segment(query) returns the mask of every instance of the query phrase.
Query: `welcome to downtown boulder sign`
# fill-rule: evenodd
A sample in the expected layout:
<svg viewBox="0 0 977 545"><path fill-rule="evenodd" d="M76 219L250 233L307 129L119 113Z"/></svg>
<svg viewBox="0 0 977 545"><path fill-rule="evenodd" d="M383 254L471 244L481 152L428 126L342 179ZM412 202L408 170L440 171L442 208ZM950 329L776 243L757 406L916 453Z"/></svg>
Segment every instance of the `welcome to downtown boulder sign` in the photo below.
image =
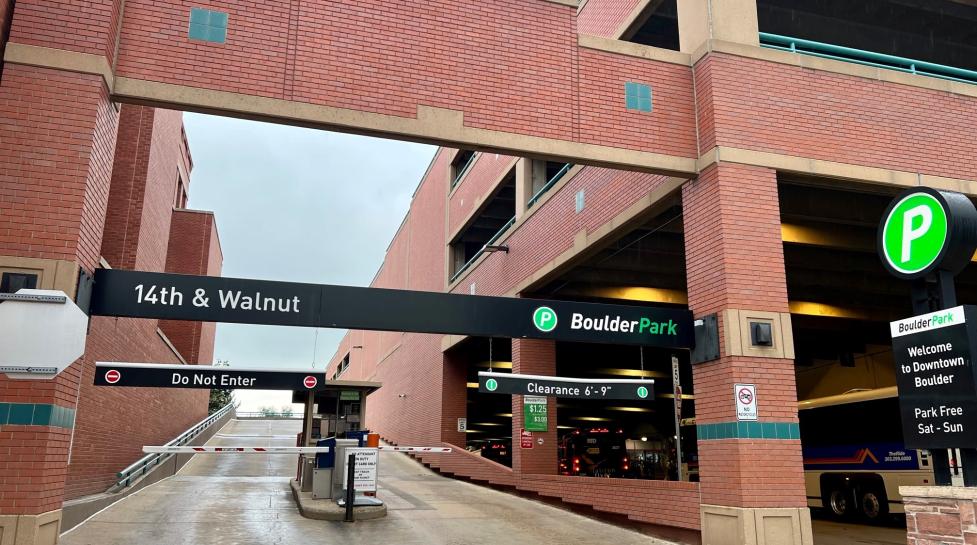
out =
<svg viewBox="0 0 977 545"><path fill-rule="evenodd" d="M890 323L905 445L912 448L977 448L977 382L973 368L974 356L974 342L977 338L977 306L966 305L921 315Z"/></svg>

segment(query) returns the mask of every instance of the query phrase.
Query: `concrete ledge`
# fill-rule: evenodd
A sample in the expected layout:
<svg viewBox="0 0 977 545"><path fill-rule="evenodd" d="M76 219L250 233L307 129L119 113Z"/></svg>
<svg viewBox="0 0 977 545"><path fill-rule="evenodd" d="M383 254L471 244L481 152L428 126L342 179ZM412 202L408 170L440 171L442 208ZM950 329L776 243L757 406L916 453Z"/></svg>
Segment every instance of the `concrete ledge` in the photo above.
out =
<svg viewBox="0 0 977 545"><path fill-rule="evenodd" d="M947 499L977 501L977 488L949 486L901 486L898 491L903 498Z"/></svg>
<svg viewBox="0 0 977 545"><path fill-rule="evenodd" d="M345 508L337 505L334 499L312 499L311 492L305 492L301 491L297 481L293 479L290 483L291 491L300 512L303 517L311 519L333 521L343 521L345 517ZM386 505L379 506L364 506L354 507L354 516L356 521L374 520L385 517L387 513Z"/></svg>

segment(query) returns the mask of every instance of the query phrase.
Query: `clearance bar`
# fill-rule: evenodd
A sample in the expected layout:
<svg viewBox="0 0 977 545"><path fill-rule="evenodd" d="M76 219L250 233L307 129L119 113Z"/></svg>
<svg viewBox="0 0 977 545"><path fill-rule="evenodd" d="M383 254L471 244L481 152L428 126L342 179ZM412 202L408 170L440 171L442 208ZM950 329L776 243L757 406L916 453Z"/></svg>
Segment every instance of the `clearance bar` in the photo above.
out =
<svg viewBox="0 0 977 545"><path fill-rule="evenodd" d="M506 297L498 297L388 289L309 284L106 269L97 269L90 310L92 315L215 322L241 323L501 337L547 339L560 341L639 345L687 349L694 345L693 317L687 309L659 306L605 304Z"/></svg>

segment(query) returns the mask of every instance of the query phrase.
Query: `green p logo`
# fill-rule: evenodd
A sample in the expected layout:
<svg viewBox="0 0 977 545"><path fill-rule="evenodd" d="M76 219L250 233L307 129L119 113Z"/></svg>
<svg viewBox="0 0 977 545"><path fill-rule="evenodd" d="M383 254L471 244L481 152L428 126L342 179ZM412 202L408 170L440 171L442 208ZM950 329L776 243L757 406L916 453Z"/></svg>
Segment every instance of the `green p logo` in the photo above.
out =
<svg viewBox="0 0 977 545"><path fill-rule="evenodd" d="M489 378L486 382L485 386L488 391L494 391L498 388L498 384L496 379L492 378Z"/></svg>
<svg viewBox="0 0 977 545"><path fill-rule="evenodd" d="M932 195L922 192L917 192L906 196L896 203L884 221L881 244L884 258L893 269L904 274L914 274L925 270L936 262L947 242L948 224L947 215L941 203Z"/></svg>
<svg viewBox="0 0 977 545"><path fill-rule="evenodd" d="M648 389L644 386L640 386L637 390L637 394L639 398L644 399L648 397L649 393Z"/></svg>
<svg viewBox="0 0 977 545"><path fill-rule="evenodd" d="M541 306L534 311L533 318L533 322L535 327L542 332L551 332L556 328L558 319L556 313L550 308L545 306Z"/></svg>

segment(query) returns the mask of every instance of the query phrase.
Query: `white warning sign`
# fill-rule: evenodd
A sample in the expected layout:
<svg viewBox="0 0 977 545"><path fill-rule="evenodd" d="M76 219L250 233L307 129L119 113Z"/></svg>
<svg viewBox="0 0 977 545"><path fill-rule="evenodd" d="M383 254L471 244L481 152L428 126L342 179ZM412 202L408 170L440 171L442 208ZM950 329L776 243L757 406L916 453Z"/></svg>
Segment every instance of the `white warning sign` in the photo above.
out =
<svg viewBox="0 0 977 545"><path fill-rule="evenodd" d="M758 420L758 415L756 393L756 386L753 384L734 384L734 395L736 406L737 420L742 421L754 421Z"/></svg>
<svg viewBox="0 0 977 545"><path fill-rule="evenodd" d="M377 491L378 456L379 452L377 448L357 448L345 448L345 457L355 453L354 484L354 490L358 492L373 492ZM343 489L348 489L348 472L344 471L343 476Z"/></svg>

